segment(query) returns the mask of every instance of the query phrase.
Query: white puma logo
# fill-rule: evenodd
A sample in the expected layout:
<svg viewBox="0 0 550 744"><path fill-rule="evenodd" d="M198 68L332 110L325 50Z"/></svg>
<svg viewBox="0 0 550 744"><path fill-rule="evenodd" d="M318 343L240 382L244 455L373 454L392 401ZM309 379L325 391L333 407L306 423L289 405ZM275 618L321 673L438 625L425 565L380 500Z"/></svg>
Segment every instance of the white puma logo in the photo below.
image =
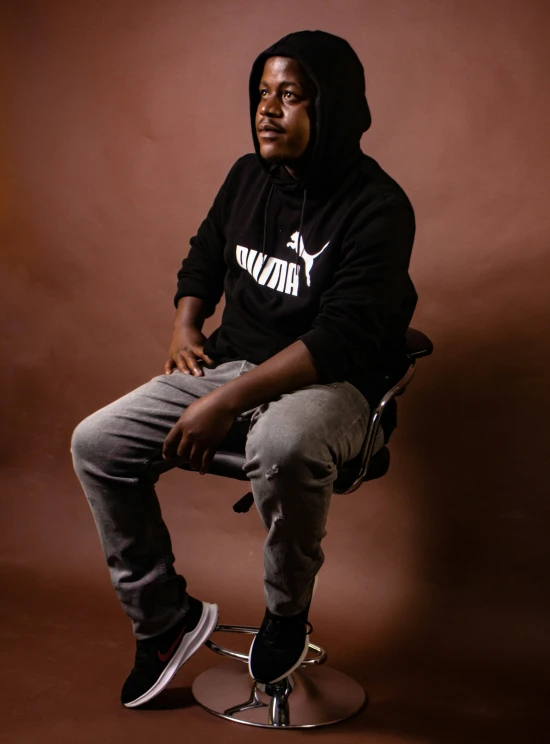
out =
<svg viewBox="0 0 550 744"><path fill-rule="evenodd" d="M287 247L290 248L296 252L300 258L304 260L306 280L308 286L311 286L311 279L310 274L314 261L326 248L329 245L330 241L327 242L319 252L313 255L309 254L305 251L305 245L301 236L297 231L291 235L291 240L287 243ZM298 239L299 241L299 247L298 244Z"/></svg>

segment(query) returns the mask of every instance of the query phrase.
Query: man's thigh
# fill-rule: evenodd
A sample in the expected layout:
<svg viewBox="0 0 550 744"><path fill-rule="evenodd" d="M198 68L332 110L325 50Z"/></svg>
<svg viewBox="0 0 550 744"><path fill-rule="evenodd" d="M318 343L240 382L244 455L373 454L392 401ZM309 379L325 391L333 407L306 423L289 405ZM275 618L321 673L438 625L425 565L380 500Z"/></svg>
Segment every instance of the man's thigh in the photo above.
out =
<svg viewBox="0 0 550 744"><path fill-rule="evenodd" d="M259 407L253 415L247 445L247 458L252 457L262 450L269 451L271 457L292 457L297 454L326 459L330 457L337 467L358 455L365 437L370 416L370 407L368 402L354 386L346 381L327 385L311 385L285 395L274 401Z"/></svg>
<svg viewBox="0 0 550 744"><path fill-rule="evenodd" d="M110 461L112 469L120 470L129 475L133 472L142 471L155 462L160 472L174 466L175 462L167 463L161 457L162 446L168 433L188 406L193 402L246 371L246 363L241 361L219 365L214 368L203 368L204 375L199 377L184 374L176 370L168 375L160 375L92 414L77 427L73 436L73 452L86 450L87 455L95 460Z"/></svg>

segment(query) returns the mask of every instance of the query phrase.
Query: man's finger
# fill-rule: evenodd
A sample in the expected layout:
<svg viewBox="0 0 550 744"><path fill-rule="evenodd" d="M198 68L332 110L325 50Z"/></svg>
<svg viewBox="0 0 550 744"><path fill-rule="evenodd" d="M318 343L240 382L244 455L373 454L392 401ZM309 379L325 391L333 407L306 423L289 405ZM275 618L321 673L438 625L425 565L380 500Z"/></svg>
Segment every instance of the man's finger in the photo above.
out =
<svg viewBox="0 0 550 744"><path fill-rule="evenodd" d="M179 458L182 458L185 463L189 462L190 458L189 454L193 443L189 438L187 434L181 433L181 438L178 445L176 453Z"/></svg>
<svg viewBox="0 0 550 744"><path fill-rule="evenodd" d="M209 364L213 364L215 362L201 349L199 353L196 355L198 356Z"/></svg>
<svg viewBox="0 0 550 744"><path fill-rule="evenodd" d="M189 456L189 465L192 470L200 470L202 461L203 451L202 447L198 442L194 442L191 448Z"/></svg>
<svg viewBox="0 0 550 744"><path fill-rule="evenodd" d="M172 358L171 358L166 361L166 362L164 366L164 370L165 374L171 374L171 373L176 367L177 366L175 362Z"/></svg>
<svg viewBox="0 0 550 744"><path fill-rule="evenodd" d="M199 471L202 476L207 473L209 469L213 459L215 452L209 449L206 449L203 454L201 463Z"/></svg>
<svg viewBox="0 0 550 744"><path fill-rule="evenodd" d="M188 375L191 374L189 369L185 360L181 354L178 354L177 359L177 366L180 372L181 372Z"/></svg>
<svg viewBox="0 0 550 744"><path fill-rule="evenodd" d="M182 355L189 369L194 376L199 376L203 375L202 369L200 367L196 356L194 352L189 350L182 351Z"/></svg>
<svg viewBox="0 0 550 744"><path fill-rule="evenodd" d="M170 431L166 437L163 445L162 452L162 457L167 460L172 459L178 442L181 435L179 430L177 426L174 426Z"/></svg>

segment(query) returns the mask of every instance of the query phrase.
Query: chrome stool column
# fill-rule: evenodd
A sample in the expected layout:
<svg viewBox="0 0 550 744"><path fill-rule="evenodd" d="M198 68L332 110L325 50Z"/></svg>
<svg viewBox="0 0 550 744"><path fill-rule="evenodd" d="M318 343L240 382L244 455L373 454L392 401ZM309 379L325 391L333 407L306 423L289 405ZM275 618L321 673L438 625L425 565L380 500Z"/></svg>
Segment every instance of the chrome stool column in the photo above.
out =
<svg viewBox="0 0 550 744"><path fill-rule="evenodd" d="M309 643L309 654L297 670L279 682L271 685L260 684L251 678L248 668L249 655L223 647L210 640L206 644L214 652L226 658L225 662L202 673L194 681L192 687L193 696L198 704L209 712L229 720L257 727L294 729L319 727L347 719L361 711L367 703L367 696L363 687L349 676L324 666L328 655L320 646ZM258 633L258 627L227 625L217 625L215 632L254 634Z"/></svg>

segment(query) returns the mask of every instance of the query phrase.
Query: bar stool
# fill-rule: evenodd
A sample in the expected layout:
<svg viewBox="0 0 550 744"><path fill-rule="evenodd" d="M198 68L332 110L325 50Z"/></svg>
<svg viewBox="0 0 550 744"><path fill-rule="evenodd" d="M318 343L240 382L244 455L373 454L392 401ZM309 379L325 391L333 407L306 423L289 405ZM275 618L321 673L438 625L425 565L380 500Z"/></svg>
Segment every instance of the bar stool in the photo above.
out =
<svg viewBox="0 0 550 744"><path fill-rule="evenodd" d="M308 654L298 669L278 683L264 686L251 678L248 669L248 655L225 647L209 639L206 644L213 652L225 658L224 663L207 670L194 679L192 690L195 701L208 712L231 721L259 727L283 729L314 728L345 720L359 712L367 703L367 693L360 684L347 675L324 665L327 659L327 651L310 642ZM433 345L429 338L420 331L409 328L406 337L406 352L403 365L396 381L394 376L387 375L389 389L372 412L364 442L360 454L341 468L333 487L335 494L349 494L356 490L363 482L380 478L388 472L391 453L386 445L394 425L395 398L405 392L414 375L416 359L432 354ZM208 473L244 481L248 480L242 469L245 461L244 451L249 421L237 422L221 444ZM256 634L259 627L218 624L214 632L245 634ZM237 512L247 512L253 504L252 493L247 493L232 508ZM385 445L373 454L376 438L381 426L384 431Z"/></svg>

